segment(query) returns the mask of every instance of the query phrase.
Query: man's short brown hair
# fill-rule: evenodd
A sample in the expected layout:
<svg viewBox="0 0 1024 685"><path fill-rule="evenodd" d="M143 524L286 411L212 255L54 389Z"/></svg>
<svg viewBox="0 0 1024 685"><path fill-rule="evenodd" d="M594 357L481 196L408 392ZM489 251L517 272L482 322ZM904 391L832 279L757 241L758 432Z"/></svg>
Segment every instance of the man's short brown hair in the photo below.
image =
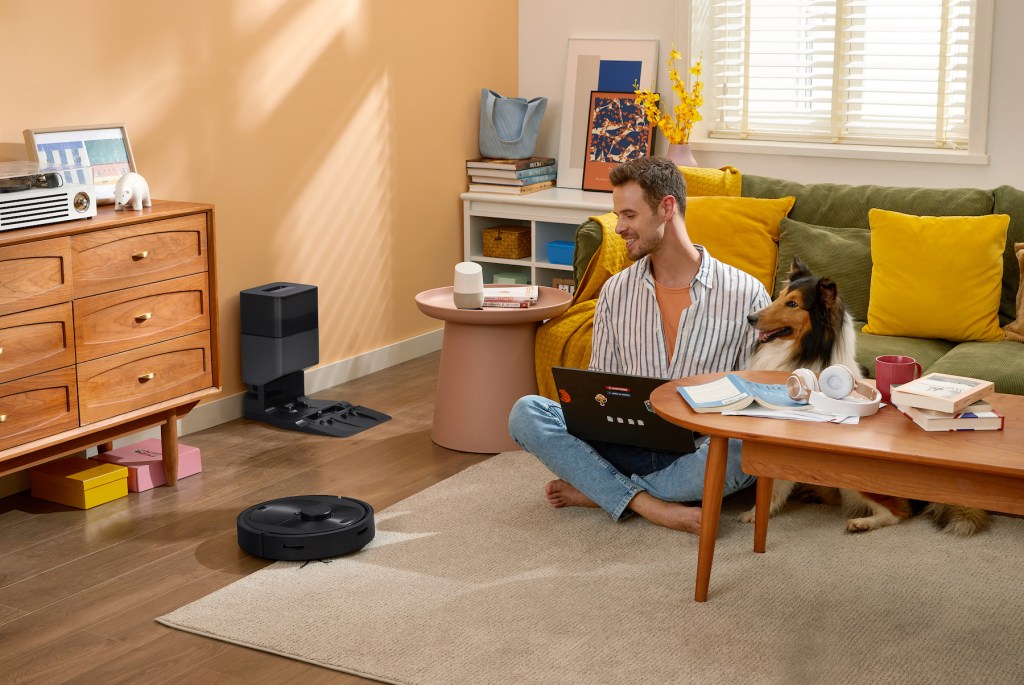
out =
<svg viewBox="0 0 1024 685"><path fill-rule="evenodd" d="M642 157L628 162L612 169L609 176L612 186L619 186L631 181L636 182L642 190L645 201L652 211L656 211L662 199L668 195L674 196L681 215L685 215L686 203L686 186L684 177L673 162L667 158L651 157Z"/></svg>

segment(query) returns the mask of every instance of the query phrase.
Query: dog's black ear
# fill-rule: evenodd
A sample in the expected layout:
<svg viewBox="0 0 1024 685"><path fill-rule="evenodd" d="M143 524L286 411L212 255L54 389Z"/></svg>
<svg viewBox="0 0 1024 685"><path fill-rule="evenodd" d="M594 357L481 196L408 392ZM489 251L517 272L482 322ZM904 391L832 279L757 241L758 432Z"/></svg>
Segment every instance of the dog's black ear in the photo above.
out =
<svg viewBox="0 0 1024 685"><path fill-rule="evenodd" d="M791 283L800 278L812 276L812 272L809 268L798 256L794 255L789 272L789 282Z"/></svg>
<svg viewBox="0 0 1024 685"><path fill-rule="evenodd" d="M838 285L828 277L823 277L818 282L818 295L822 303L827 307L832 307L838 300Z"/></svg>

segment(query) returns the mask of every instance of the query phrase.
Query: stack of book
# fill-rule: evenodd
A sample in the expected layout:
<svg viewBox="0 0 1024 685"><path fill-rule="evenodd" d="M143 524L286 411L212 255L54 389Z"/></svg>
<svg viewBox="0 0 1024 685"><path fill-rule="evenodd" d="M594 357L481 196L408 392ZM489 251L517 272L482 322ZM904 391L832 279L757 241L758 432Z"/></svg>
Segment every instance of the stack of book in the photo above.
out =
<svg viewBox="0 0 1024 685"><path fill-rule="evenodd" d="M984 399L994 392L994 384L990 381L939 373L930 373L907 383L892 386L890 393L893 405L922 429L932 431L1003 430L1004 418Z"/></svg>
<svg viewBox="0 0 1024 685"><path fill-rule="evenodd" d="M498 288L485 288L484 294L483 308L527 308L532 304L536 303L539 295L538 287L534 285L527 285Z"/></svg>
<svg viewBox="0 0 1024 685"><path fill-rule="evenodd" d="M525 159L504 159L482 158L467 160L467 171L470 176L469 190L473 192L482 192L520 195L539 191L554 187L556 178L555 158L546 157L532 157Z"/></svg>

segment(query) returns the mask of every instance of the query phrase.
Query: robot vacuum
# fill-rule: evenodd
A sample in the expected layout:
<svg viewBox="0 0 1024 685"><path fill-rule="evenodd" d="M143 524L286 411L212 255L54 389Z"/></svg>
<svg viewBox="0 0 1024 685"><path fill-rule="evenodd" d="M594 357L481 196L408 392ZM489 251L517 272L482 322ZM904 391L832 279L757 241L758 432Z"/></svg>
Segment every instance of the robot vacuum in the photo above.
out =
<svg viewBox="0 0 1024 685"><path fill-rule="evenodd" d="M295 561L315 560L343 555L360 549L369 543L375 535L373 509L369 504L357 499L325 495L307 495L270 500L244 510L237 518L237 533L239 546L248 553L267 559Z"/></svg>

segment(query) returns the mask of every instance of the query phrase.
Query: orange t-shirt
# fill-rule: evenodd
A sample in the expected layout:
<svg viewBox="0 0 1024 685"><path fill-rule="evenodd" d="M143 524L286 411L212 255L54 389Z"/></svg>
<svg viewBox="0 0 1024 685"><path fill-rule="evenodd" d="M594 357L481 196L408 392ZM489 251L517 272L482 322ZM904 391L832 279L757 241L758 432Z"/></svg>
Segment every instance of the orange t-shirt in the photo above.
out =
<svg viewBox="0 0 1024 685"><path fill-rule="evenodd" d="M690 286L675 288L666 287L655 281L655 292L663 323L663 330L669 363L672 359L674 354L674 347L678 331L679 323L682 312L691 305Z"/></svg>

